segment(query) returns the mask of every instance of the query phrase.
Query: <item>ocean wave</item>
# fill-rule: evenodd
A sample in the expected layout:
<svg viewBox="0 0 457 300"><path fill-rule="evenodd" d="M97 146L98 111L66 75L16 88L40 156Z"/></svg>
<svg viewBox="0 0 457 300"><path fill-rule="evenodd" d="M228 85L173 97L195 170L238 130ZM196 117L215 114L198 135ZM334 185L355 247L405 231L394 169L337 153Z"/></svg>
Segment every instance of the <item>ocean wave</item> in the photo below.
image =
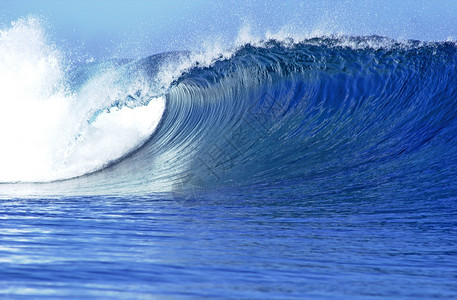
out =
<svg viewBox="0 0 457 300"><path fill-rule="evenodd" d="M215 189L240 188L256 189L266 186L293 186L302 192L341 191L360 185L377 186L419 177L433 185L435 176L454 177L456 141L457 89L456 81L457 49L454 42L397 41L382 37L329 36L298 39L286 38L245 42L228 51L205 53L171 52L140 59L79 63L63 73L58 51L37 39L38 55L31 60L33 70L46 70L30 77L31 84L51 72L57 79L39 81L32 92L16 93L21 87L19 83L2 94L3 107L13 98L33 100L32 112L24 113L24 108L8 107L3 112L11 117L2 123L3 128L9 127L11 136L1 137L5 143L0 182L59 181L32 187L48 194L123 194L171 193L175 197L185 197L191 193L208 193ZM12 82L5 70L7 61L2 59L2 82ZM41 119L56 118L48 127L35 128ZM24 31L36 28L34 24L22 24ZM31 116L40 120L33 120L25 127L21 127ZM14 143L19 133L23 142ZM21 73L14 80L23 81Z"/></svg>

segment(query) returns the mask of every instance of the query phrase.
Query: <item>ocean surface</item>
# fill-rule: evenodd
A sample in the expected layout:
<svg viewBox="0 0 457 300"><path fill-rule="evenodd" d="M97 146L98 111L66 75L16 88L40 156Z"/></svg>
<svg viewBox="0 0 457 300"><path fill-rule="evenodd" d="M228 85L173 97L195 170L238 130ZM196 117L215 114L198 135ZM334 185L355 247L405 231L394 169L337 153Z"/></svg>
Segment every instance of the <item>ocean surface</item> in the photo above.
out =
<svg viewBox="0 0 457 300"><path fill-rule="evenodd" d="M175 299L180 298L283 299L457 299L457 46L455 42L398 41L379 36L318 36L298 40L287 38L246 42L234 48L216 52L177 51L153 54L139 59L89 59L71 61L46 39L36 19L28 18L0 31L0 102L0 183L0 299L30 298Z"/></svg>

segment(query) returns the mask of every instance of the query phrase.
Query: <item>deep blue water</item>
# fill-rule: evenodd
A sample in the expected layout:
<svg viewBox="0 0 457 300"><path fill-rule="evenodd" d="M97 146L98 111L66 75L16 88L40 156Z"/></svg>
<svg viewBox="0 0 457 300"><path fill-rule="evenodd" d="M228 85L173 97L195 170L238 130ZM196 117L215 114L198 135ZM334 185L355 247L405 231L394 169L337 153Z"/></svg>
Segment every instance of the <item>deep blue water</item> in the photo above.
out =
<svg viewBox="0 0 457 300"><path fill-rule="evenodd" d="M47 183L5 183L0 185L0 293L1 297L152 298L328 299L333 298L362 299L448 299L457 297L457 101L457 48L454 42L398 42L375 36L370 37L315 38L300 42L270 41L241 47L228 57L217 57L209 64L197 61L165 87L156 79L166 65L175 65L193 56L188 52L165 53L138 60L92 62L75 66L66 79L71 90L78 93L92 77L108 68L119 70L119 84L127 91L114 98L110 107L101 107L85 120L89 125L102 114L124 107L140 107L161 94L166 98L166 108L158 127L148 140L116 160L108 161L95 172L74 178ZM132 78L141 73L150 89L130 89Z"/></svg>
<svg viewBox="0 0 457 300"><path fill-rule="evenodd" d="M239 195L234 201L221 198L219 202L205 202L191 208L181 206L173 202L141 197L119 198L102 197L2 200L1 205L1 292L2 298L26 296L36 297L109 298L232 298L236 299L295 298L326 299L330 298L367 299L391 298L396 299L450 299L456 296L456 235L455 198L422 200L406 197L390 198L356 191L346 195L325 195L295 199L273 193L251 193L247 199Z"/></svg>

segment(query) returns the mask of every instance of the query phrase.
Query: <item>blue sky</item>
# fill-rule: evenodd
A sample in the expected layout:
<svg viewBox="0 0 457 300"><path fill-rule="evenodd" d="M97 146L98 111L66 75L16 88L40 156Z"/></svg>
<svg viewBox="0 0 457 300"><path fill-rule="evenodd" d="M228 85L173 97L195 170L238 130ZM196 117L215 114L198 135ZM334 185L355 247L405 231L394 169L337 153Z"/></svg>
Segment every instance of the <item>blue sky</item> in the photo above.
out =
<svg viewBox="0 0 457 300"><path fill-rule="evenodd" d="M319 30L326 32L339 32L356 35L378 34L395 38L407 38L425 40L445 40L450 37L457 38L457 1L447 0L423 1L419 0L393 1L340 1L336 0L306 1L252 1L172 0L164 1L78 0L61 1L55 0L1 0L0 5L0 22L4 28L12 21L24 16L34 15L43 19L47 31L54 41L61 42L68 47L82 49L96 56L143 56L169 50L197 49L203 43L217 40L228 45L233 41L243 24L250 24L254 32L262 35L266 30L276 31L287 25L290 31L300 31L304 33Z"/></svg>

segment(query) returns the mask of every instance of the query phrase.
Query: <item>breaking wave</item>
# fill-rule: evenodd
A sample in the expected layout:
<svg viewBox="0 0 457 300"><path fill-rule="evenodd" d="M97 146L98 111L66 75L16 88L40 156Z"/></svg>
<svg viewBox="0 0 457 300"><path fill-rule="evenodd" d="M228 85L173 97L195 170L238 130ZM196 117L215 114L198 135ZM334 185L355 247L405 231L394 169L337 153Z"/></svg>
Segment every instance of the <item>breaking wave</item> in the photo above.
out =
<svg viewBox="0 0 457 300"><path fill-rule="evenodd" d="M300 40L274 39L247 43L222 54L179 52L164 53L137 60L109 60L67 64L61 53L47 42L35 19L20 21L11 28L0 33L0 55L1 106L0 117L1 126L0 181L5 189L14 182L52 182L44 184L27 184L28 188L39 189L48 194L105 194L173 192L178 197L219 189L293 185L299 189L333 192L358 188L397 184L403 187L418 180L433 188L456 179L457 47L451 42L399 42L381 37L317 37ZM29 47L21 46L27 38Z"/></svg>

